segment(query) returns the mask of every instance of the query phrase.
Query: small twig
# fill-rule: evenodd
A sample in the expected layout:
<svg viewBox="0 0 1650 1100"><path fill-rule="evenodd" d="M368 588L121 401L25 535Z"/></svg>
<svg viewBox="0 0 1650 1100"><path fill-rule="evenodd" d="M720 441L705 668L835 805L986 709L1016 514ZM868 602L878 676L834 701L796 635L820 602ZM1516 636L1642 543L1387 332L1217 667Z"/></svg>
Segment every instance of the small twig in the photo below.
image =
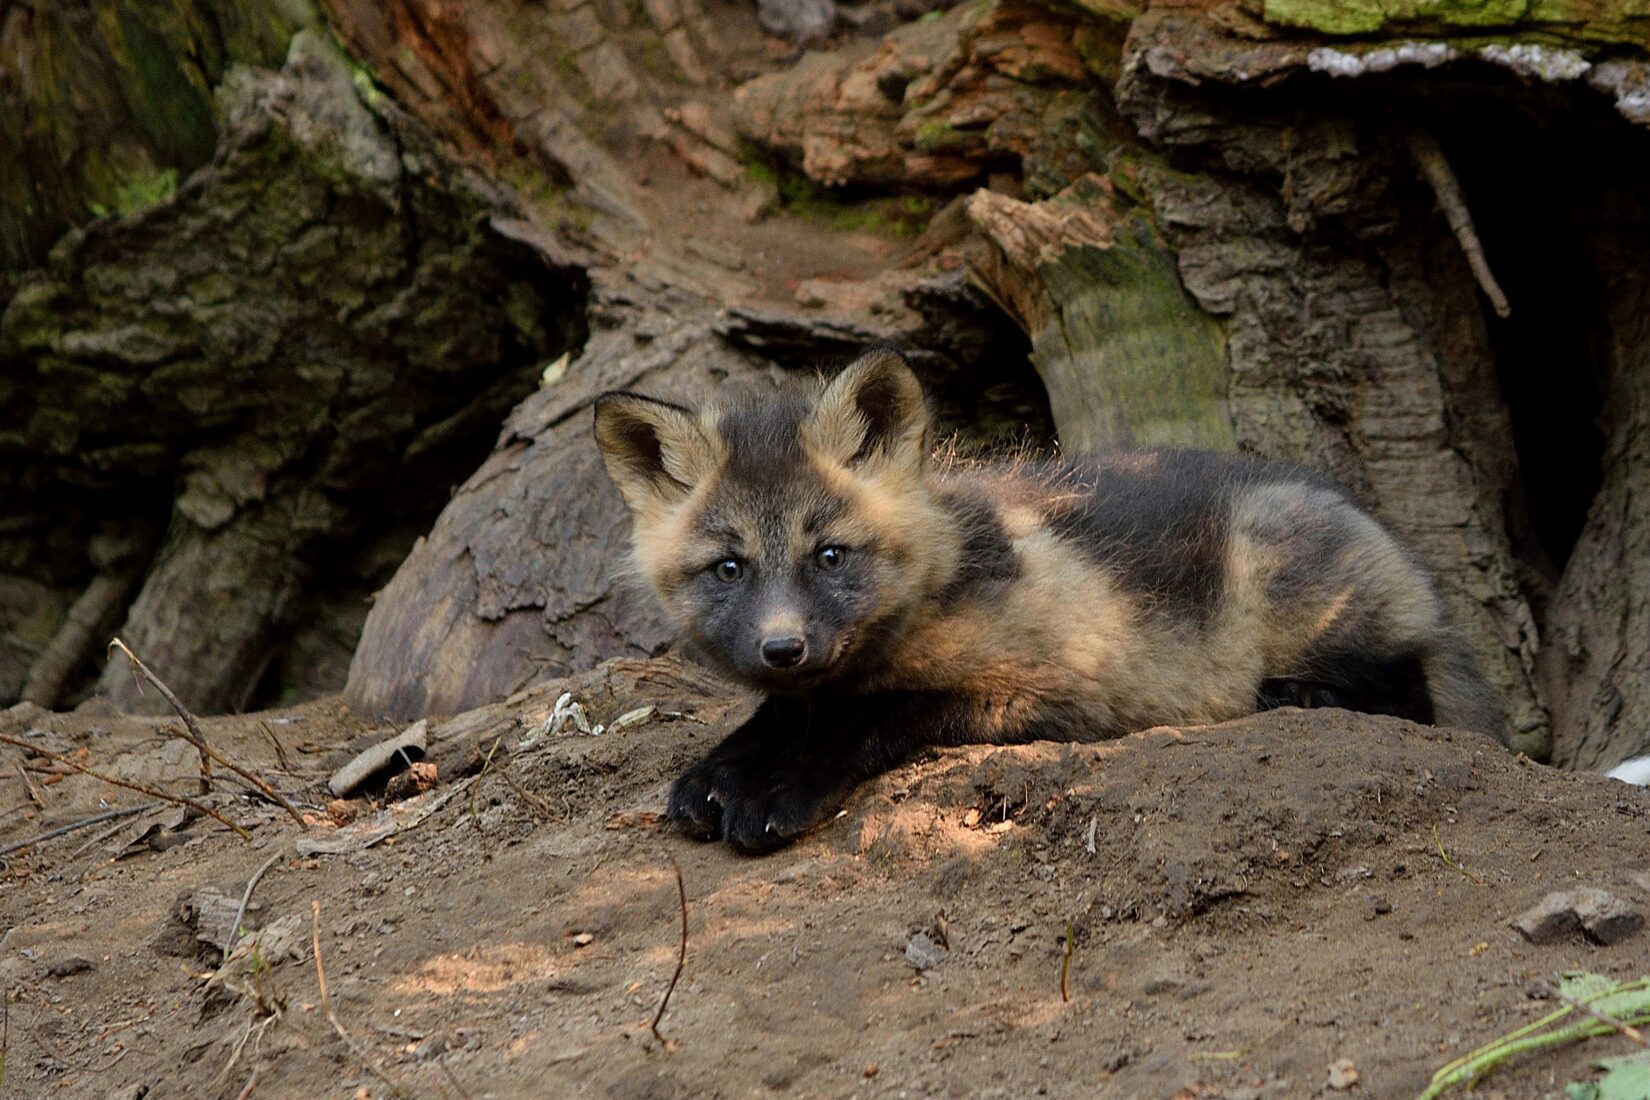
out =
<svg viewBox="0 0 1650 1100"><path fill-rule="evenodd" d="M0 743L6 743L63 764L95 779L172 803L186 806L213 818L231 829L245 840L250 840L250 834L243 828L215 810L187 796L177 795L111 776L86 767L66 757L44 749L27 741L0 733Z"/></svg>
<svg viewBox="0 0 1650 1100"><path fill-rule="evenodd" d="M0 856L7 855L15 851L32 846L101 822L136 815L155 808L163 803L151 802L139 806L115 809L65 824L32 837L0 847Z"/></svg>
<svg viewBox="0 0 1650 1100"><path fill-rule="evenodd" d="M117 636L111 639L106 652L111 652L117 649L127 657L136 671L144 676L168 702L183 720L189 738L198 750L200 758L200 773L203 792L208 789L211 775L210 766L211 757L204 737L194 717L170 688Z"/></svg>
<svg viewBox="0 0 1650 1100"><path fill-rule="evenodd" d="M227 960L238 939L239 929L248 907L255 886L268 869L282 856L283 852L277 852L262 864L250 878L239 904L235 917L230 927L222 952L223 958Z"/></svg>
<svg viewBox="0 0 1650 1100"><path fill-rule="evenodd" d="M120 820L90 837L66 856L66 862L76 860L88 850L105 842L121 830L126 827ZM152 807L158 807L166 804L157 802L148 804Z"/></svg>
<svg viewBox="0 0 1650 1100"><path fill-rule="evenodd" d="M482 766L475 777L478 783L487 773L493 758L502 743L502 736L498 736L494 741L485 758ZM475 804L477 786L473 783L470 788L467 807L473 825L478 832L482 832Z"/></svg>
<svg viewBox="0 0 1650 1100"><path fill-rule="evenodd" d="M665 1013L671 996L685 967L688 937L688 913L684 882L680 866L674 856L667 853L674 871L678 889L681 917L681 928L679 954L677 965L664 993L650 1027L652 1034L667 1051L674 1045L659 1032L659 1025Z"/></svg>
<svg viewBox="0 0 1650 1100"><path fill-rule="evenodd" d="M267 721L260 720L258 724L260 729L265 733L275 749L279 768L284 772L291 773L291 767L283 746Z"/></svg>
<svg viewBox="0 0 1650 1100"><path fill-rule="evenodd" d="M436 1061L439 1069L446 1079L463 1100L473 1100L472 1094L459 1082L456 1076L447 1065L443 1056L438 1056Z"/></svg>
<svg viewBox="0 0 1650 1100"><path fill-rule="evenodd" d="M29 774L27 768L20 764L17 769L18 773L24 784L29 799L39 807L44 808L45 800L42 792Z"/></svg>
<svg viewBox="0 0 1650 1100"><path fill-rule="evenodd" d="M1616 1030L1640 1047L1650 1048L1650 1042L1641 1030L1633 1025L1598 1010L1565 994L1550 984L1546 983L1547 990L1552 996L1573 1008Z"/></svg>
<svg viewBox="0 0 1650 1100"><path fill-rule="evenodd" d="M382 1082L398 1097L404 1097L408 1095L403 1086L387 1074L356 1042L339 1019L331 1003L325 977L319 938L319 920L320 904L318 899L312 899L312 946L316 965L318 985L323 1010L334 1029L349 1050Z"/></svg>
<svg viewBox="0 0 1650 1100"><path fill-rule="evenodd" d="M1510 304L1490 269L1460 184L1441 147L1431 134L1417 127L1407 130L1405 137L1412 159L1432 189L1479 285L1499 317L1504 318L1510 316Z"/></svg>
<svg viewBox="0 0 1650 1100"><path fill-rule="evenodd" d="M308 830L309 824L298 810L274 786L255 774L229 760L215 751L207 744L195 718L168 687L117 637L110 642L110 649L119 648L165 697L184 721L190 739L201 755L202 781L204 786L210 779L210 761L218 763L251 784L260 792L287 812L303 829Z"/></svg>
<svg viewBox="0 0 1650 1100"><path fill-rule="evenodd" d="M521 786L513 776L508 767L503 767L498 774L511 788L522 799L544 819L548 821L553 821L557 819L555 813L547 803Z"/></svg>
<svg viewBox="0 0 1650 1100"><path fill-rule="evenodd" d="M243 1088L237 1095L237 1100L248 1100L259 1081L259 1075L258 1071L254 1070Z"/></svg>
<svg viewBox="0 0 1650 1100"><path fill-rule="evenodd" d="M1458 863L1449 856L1442 843L1437 826L1432 826L1432 835L1437 851L1445 865L1457 871L1477 885L1485 885L1484 880Z"/></svg>
<svg viewBox="0 0 1650 1100"><path fill-rule="evenodd" d="M1069 922L1066 927L1066 933L1060 973L1060 990L1063 1003L1069 1003L1070 999L1068 986L1070 966L1074 949L1074 926Z"/></svg>

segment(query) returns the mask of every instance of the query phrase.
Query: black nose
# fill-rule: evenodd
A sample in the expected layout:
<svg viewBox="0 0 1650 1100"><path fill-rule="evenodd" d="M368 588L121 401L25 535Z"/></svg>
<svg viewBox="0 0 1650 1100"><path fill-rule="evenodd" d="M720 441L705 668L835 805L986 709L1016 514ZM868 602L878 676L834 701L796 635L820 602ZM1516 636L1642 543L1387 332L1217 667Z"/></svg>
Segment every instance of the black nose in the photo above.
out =
<svg viewBox="0 0 1650 1100"><path fill-rule="evenodd" d="M801 638L789 637L763 641L761 651L764 662L771 667L778 669L792 668L801 663L805 653L805 641Z"/></svg>

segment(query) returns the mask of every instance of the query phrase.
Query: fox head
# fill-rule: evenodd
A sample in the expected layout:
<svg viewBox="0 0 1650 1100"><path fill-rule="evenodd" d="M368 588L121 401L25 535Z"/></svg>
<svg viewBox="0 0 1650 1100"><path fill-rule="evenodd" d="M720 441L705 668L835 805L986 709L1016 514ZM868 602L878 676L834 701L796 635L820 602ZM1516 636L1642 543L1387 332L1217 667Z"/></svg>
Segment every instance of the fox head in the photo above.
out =
<svg viewBox="0 0 1650 1100"><path fill-rule="evenodd" d="M633 516L633 560L685 636L734 676L772 692L800 693L853 675L876 661L920 607L955 570L958 551L941 505L924 476L929 457L929 420L920 384L902 357L890 349L871 349L829 382L711 405L697 412L631 393L607 393L596 402L595 433L609 474Z"/></svg>

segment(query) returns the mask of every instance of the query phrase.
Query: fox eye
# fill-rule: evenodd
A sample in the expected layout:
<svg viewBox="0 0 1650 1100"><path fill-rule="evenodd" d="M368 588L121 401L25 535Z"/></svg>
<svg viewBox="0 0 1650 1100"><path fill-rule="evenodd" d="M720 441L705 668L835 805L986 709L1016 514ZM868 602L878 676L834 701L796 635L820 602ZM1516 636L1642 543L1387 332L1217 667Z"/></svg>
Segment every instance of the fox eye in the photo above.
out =
<svg viewBox="0 0 1650 1100"><path fill-rule="evenodd" d="M845 562L847 550L838 546L828 546L819 550L816 555L816 561L819 567L826 571L834 571L842 567Z"/></svg>
<svg viewBox="0 0 1650 1100"><path fill-rule="evenodd" d="M734 583L742 577L744 570L744 566L738 559L728 558L719 562L713 567L713 571L718 579L725 583Z"/></svg>

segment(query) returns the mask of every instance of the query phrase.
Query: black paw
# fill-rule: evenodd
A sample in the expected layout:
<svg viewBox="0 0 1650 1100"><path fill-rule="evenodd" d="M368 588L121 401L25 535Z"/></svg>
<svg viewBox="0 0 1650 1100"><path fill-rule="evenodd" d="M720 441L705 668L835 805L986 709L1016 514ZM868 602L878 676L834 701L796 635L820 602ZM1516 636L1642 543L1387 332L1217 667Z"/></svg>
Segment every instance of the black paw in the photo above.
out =
<svg viewBox="0 0 1650 1100"><path fill-rule="evenodd" d="M700 840L724 839L737 849L754 855L784 847L836 809L835 799L812 784L796 781L767 764L722 762L708 757L691 768L673 784L667 816L686 834Z"/></svg>

